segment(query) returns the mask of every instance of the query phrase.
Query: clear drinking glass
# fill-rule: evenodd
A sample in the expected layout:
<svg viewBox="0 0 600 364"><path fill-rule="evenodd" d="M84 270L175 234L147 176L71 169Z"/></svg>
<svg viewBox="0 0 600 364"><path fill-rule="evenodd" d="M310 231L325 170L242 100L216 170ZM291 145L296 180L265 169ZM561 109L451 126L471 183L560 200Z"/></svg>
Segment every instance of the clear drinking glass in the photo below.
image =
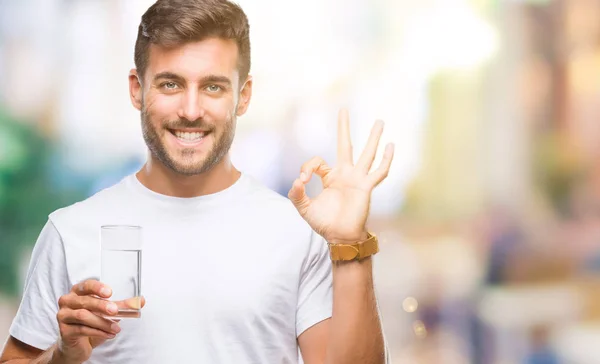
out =
<svg viewBox="0 0 600 364"><path fill-rule="evenodd" d="M112 295L109 299L117 304L118 310L117 318L139 318L141 314L141 285L142 228L138 226L116 225L101 226L101 282L110 286L112 290Z"/></svg>

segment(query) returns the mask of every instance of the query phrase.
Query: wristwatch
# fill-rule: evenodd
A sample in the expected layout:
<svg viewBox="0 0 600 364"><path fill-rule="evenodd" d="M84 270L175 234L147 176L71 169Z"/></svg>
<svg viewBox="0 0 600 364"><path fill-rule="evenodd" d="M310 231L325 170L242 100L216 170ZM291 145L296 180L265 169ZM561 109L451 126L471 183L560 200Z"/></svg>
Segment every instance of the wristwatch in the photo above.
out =
<svg viewBox="0 0 600 364"><path fill-rule="evenodd" d="M351 244L328 244L330 253L330 257L332 261L350 261L363 259L375 254L379 251L378 240L376 236L368 232L367 233L367 240L362 241Z"/></svg>

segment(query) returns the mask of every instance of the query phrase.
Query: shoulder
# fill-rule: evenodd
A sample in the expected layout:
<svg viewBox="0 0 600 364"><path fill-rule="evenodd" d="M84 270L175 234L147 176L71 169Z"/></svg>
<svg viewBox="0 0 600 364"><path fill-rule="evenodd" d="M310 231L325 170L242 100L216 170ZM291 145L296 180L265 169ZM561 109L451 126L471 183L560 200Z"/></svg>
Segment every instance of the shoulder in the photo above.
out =
<svg viewBox="0 0 600 364"><path fill-rule="evenodd" d="M100 216L112 213L119 205L124 203L123 198L127 193L126 188L127 181L130 175L114 185L106 188L83 200L62 208L56 210L49 215L49 219L58 231L59 233L68 226L79 224L85 224L86 221L96 221Z"/></svg>
<svg viewBox="0 0 600 364"><path fill-rule="evenodd" d="M100 191L86 199L52 212L49 216L49 221L54 229L54 233L61 241L64 252L67 271L72 284L87 278L98 276L100 268L97 259L97 252L99 248L99 226L123 222L129 223L133 215L129 212L133 205L130 190L127 186L127 177L118 183Z"/></svg>

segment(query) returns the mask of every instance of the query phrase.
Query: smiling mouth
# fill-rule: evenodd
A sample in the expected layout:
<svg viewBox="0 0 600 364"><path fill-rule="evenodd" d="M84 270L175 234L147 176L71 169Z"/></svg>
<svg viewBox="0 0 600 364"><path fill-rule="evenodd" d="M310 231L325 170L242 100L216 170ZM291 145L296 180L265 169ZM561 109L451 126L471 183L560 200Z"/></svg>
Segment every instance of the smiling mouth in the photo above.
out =
<svg viewBox="0 0 600 364"><path fill-rule="evenodd" d="M191 131L175 130L169 129L169 132L175 136L178 140L184 143L195 143L201 141L204 137L210 133L211 132L205 131Z"/></svg>

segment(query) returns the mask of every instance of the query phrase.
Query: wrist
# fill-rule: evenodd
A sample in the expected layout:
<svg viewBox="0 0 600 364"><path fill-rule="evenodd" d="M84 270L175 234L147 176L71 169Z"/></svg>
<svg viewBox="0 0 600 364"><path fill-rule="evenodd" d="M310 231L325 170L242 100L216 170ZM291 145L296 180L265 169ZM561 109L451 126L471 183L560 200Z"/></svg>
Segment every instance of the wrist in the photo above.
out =
<svg viewBox="0 0 600 364"><path fill-rule="evenodd" d="M61 344L62 343L58 342L53 346L52 350L51 361L47 364L81 364L84 362L75 360L67 357L61 349Z"/></svg>
<svg viewBox="0 0 600 364"><path fill-rule="evenodd" d="M328 243L333 245L346 244L354 244L367 240L369 236L368 232L366 230L353 237L345 238L337 238L327 239Z"/></svg>

